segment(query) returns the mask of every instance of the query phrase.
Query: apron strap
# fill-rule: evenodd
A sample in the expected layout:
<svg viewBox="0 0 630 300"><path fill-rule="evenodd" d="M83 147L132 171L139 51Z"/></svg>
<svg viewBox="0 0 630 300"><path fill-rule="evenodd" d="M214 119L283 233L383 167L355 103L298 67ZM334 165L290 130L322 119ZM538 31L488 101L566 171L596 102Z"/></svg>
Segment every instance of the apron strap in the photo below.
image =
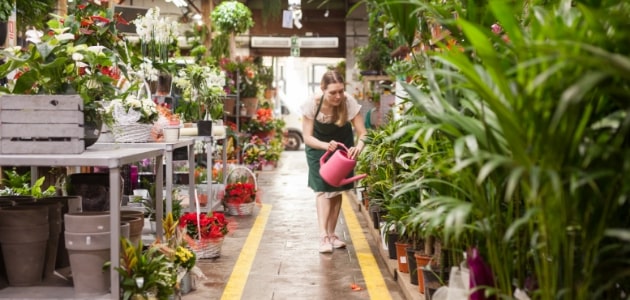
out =
<svg viewBox="0 0 630 300"><path fill-rule="evenodd" d="M314 117L314 121L318 120L317 119L317 117L320 111L323 101L324 95L322 95L322 96Z"/></svg>

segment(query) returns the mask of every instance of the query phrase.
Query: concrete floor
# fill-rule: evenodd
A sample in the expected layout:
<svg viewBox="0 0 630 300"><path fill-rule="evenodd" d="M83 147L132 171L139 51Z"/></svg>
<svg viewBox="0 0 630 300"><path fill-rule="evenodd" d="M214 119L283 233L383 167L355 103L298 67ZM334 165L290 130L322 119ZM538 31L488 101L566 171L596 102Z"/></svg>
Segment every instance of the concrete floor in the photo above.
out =
<svg viewBox="0 0 630 300"><path fill-rule="evenodd" d="M347 249L335 249L332 254L320 254L318 250L319 244L314 193L306 186L307 178L307 169L304 151L285 151L282 156L281 163L275 171L261 172L258 178L259 187L263 192L262 205L256 207L252 216L238 217L230 217L233 229L225 239L220 258L199 260L198 264L207 278L197 281L197 289L183 296L183 300L232 299L381 299L367 284L358 261L353 240L357 242L357 237L351 238L345 217L340 218L337 234L348 243ZM356 204L351 204L349 213L356 216L361 226L359 239L363 243L367 242L377 264L377 268L367 270L371 276L381 277L386 286L384 288L391 299L406 299L398 284L387 270L387 266L379 256L374 237L367 232L368 225L363 215L356 211ZM264 208L270 208L268 219L263 228L255 228L263 231L260 243L253 252L256 256L252 260L250 268L235 267L247 238L259 213ZM241 284L234 289L231 284L227 291L228 281L233 282L235 276ZM358 286L361 290L353 290L352 285Z"/></svg>

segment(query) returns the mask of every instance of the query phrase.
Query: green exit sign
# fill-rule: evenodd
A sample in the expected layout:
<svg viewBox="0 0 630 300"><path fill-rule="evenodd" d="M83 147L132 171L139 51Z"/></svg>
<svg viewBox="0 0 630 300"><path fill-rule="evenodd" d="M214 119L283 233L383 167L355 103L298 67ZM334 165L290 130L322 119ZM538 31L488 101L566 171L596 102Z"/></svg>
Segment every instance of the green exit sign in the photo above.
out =
<svg viewBox="0 0 630 300"><path fill-rule="evenodd" d="M293 57L299 57L300 55L300 48L298 47L291 47L290 52L290 56Z"/></svg>

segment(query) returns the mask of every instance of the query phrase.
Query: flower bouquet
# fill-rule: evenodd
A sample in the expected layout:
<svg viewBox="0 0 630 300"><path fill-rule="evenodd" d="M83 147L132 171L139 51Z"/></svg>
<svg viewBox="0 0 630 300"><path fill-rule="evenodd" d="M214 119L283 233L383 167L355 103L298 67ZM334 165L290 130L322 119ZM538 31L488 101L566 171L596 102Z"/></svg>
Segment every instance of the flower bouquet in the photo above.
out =
<svg viewBox="0 0 630 300"><path fill-rule="evenodd" d="M228 233L227 220L222 212L201 213L201 214L189 212L180 217L178 226L185 229L185 234L184 238L195 253L198 258L212 258L220 256L221 248L224 236Z"/></svg>

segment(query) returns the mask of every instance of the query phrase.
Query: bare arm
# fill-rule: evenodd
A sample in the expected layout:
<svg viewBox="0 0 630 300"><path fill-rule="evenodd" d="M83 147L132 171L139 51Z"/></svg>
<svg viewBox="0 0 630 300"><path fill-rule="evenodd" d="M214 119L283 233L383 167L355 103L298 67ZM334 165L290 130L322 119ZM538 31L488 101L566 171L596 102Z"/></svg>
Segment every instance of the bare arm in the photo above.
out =
<svg viewBox="0 0 630 300"><path fill-rule="evenodd" d="M355 130L358 140L357 144L353 147L350 148L348 152L348 156L353 159L359 155L363 149L365 145L363 140L366 136L367 132L362 114L359 113L351 120Z"/></svg>

